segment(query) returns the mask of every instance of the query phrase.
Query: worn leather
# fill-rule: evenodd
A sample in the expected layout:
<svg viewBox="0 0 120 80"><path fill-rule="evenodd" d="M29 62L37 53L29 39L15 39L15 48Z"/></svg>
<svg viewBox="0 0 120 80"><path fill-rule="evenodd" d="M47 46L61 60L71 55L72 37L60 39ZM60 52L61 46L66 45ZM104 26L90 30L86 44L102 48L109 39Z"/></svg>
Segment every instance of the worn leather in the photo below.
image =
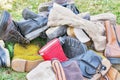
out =
<svg viewBox="0 0 120 80"><path fill-rule="evenodd" d="M61 43L62 43L62 47L65 54L68 58L72 58L80 55L87 52L87 48L85 44L82 43L78 40L74 38L67 36L63 36L65 37L61 37L59 38Z"/></svg>
<svg viewBox="0 0 120 80"><path fill-rule="evenodd" d="M2 16L1 14L0 26L1 30L0 28L0 38L5 41L9 42L13 42L26 43L30 43L28 42L30 41L25 38L24 37L21 33L19 29L16 25L16 23L12 20L10 15L7 11L3 11Z"/></svg>
<svg viewBox="0 0 120 80"><path fill-rule="evenodd" d="M40 13L41 12L45 12L43 11L49 12L53 6L53 3L61 4L60 5L69 9L75 13L75 14L79 14L79 11L75 5L73 0L54 0L49 2L41 4L38 9Z"/></svg>
<svg viewBox="0 0 120 80"><path fill-rule="evenodd" d="M81 54L81 55L71 59L69 60L76 60L81 70L83 76L90 79L95 75L97 75L95 74L102 75L100 74L102 70L103 72L106 68L107 67L103 65L102 62L102 58L95 53L94 51L90 50L86 52L87 53ZM99 78L101 77L99 76L98 76Z"/></svg>
<svg viewBox="0 0 120 80"><path fill-rule="evenodd" d="M22 15L25 20L31 19L39 17L39 15L33 12L27 8L26 8L22 11Z"/></svg>
<svg viewBox="0 0 120 80"><path fill-rule="evenodd" d="M119 27L114 24L115 25L111 25L110 21L106 21L105 23L106 31L107 39L107 43L104 54L106 57L119 58L120 58L120 47L118 43L119 40L120 42L120 36L119 38L120 31L120 27ZM118 42L117 40L118 37ZM116 29L116 33L115 31Z"/></svg>
<svg viewBox="0 0 120 80"><path fill-rule="evenodd" d="M81 71L77 63L77 61L72 60L74 61L68 61L70 60L63 62L61 63L64 71L65 72L66 80L84 80L83 76L82 75Z"/></svg>
<svg viewBox="0 0 120 80"><path fill-rule="evenodd" d="M111 67L107 74L103 77L102 76L100 80L120 80L120 74L115 68Z"/></svg>
<svg viewBox="0 0 120 80"><path fill-rule="evenodd" d="M65 26L60 26L56 27L52 27L47 30L46 29L46 34L47 36L50 40L61 36L65 35L67 31L67 27Z"/></svg>
<svg viewBox="0 0 120 80"><path fill-rule="evenodd" d="M46 26L48 20L47 17L38 16L40 17L33 19L31 19L27 20L18 22L18 25L23 35L25 35L33 31L43 27Z"/></svg>

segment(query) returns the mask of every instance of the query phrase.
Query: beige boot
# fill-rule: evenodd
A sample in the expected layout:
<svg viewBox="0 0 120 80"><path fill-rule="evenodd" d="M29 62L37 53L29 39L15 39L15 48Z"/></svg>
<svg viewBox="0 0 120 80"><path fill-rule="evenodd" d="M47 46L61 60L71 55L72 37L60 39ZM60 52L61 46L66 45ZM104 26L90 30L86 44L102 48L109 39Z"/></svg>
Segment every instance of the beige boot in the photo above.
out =
<svg viewBox="0 0 120 80"><path fill-rule="evenodd" d="M85 31L92 39L94 43L95 48L97 51L101 51L105 49L106 41L106 37L102 35L104 35L104 31L105 31L104 25L103 25L100 23L94 23L92 22L81 18L68 9L59 5L55 3L54 3L53 7L50 12L48 20L48 26L53 27L51 26L56 26L65 25L72 26L77 28L81 28L81 29L85 30ZM54 16L55 15L57 16Z"/></svg>

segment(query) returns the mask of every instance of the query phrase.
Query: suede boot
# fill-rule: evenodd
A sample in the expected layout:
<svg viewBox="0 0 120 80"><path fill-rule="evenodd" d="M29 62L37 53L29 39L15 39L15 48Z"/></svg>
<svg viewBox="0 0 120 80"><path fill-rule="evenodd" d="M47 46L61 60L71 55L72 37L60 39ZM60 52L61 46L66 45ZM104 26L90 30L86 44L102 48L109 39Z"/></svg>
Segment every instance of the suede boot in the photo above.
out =
<svg viewBox="0 0 120 80"><path fill-rule="evenodd" d="M28 42L30 41L25 38L24 37L21 33L21 32L18 26L16 26L16 22L14 22L11 18L10 14L6 11L3 11L2 15L1 13L0 26L0 38L5 41L12 42L26 43L30 43Z"/></svg>
<svg viewBox="0 0 120 80"><path fill-rule="evenodd" d="M4 44L3 40L0 40L0 67L10 67L10 60L9 51L5 48L5 44Z"/></svg>
<svg viewBox="0 0 120 80"><path fill-rule="evenodd" d="M19 72L28 72L32 70L34 68L41 62L43 61L43 59L39 54L38 56L38 51L40 48L38 44L37 45L32 43L30 44L29 44L25 46L23 46L19 44L15 44L14 49L14 56L12 62L12 69Z"/></svg>
<svg viewBox="0 0 120 80"><path fill-rule="evenodd" d="M74 27L83 29L83 30L89 35L90 39L91 37L94 43L94 46L97 51L103 51L105 49L106 43L106 36L104 35L105 29L103 24L99 23L95 23L81 18L68 9L59 5L55 3L54 3L53 7L50 12L48 20L48 24L46 24L50 27L54 27L57 26L66 25ZM54 16L55 15L57 16Z"/></svg>

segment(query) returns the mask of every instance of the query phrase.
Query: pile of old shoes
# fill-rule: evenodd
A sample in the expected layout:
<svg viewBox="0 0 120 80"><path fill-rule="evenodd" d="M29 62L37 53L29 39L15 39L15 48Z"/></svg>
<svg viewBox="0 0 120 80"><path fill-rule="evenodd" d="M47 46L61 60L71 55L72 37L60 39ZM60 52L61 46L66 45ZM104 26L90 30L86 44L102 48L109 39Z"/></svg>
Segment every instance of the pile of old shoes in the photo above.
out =
<svg viewBox="0 0 120 80"><path fill-rule="evenodd" d="M22 15L24 19L24 20L20 21L16 21L12 20L10 13L6 11L3 11L0 21L0 39L2 39L0 42L0 67L10 67L10 57L12 58L11 63L11 67L14 71L23 72L29 72L26 77L29 80L120 80L120 74L118 71L119 69L117 64L120 64L120 56L119 52L120 50L119 33L120 28L116 26L116 17L114 14L110 13L105 13L94 15L91 16L89 12L81 13L79 11L75 5L74 0L52 0L52 1L45 3L41 4L38 9L39 13L37 14L31 11L30 9L26 8L22 11ZM11 44L13 45L6 44L7 46L6 47L3 41L2 41L3 39L6 43L11 42L15 44ZM47 41L46 44L42 45L42 40ZM9 52L13 57L10 55L9 57ZM8 48L8 52L6 48Z"/></svg>

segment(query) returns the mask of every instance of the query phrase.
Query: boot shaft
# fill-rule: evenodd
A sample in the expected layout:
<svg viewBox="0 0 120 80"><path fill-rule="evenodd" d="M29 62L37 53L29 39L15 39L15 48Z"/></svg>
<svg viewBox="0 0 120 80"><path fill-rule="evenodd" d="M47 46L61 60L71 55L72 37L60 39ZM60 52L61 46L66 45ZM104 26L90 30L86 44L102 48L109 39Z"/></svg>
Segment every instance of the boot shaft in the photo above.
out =
<svg viewBox="0 0 120 80"><path fill-rule="evenodd" d="M27 8L26 8L22 11L22 15L25 20L31 19L39 17L39 15L31 11Z"/></svg>
<svg viewBox="0 0 120 80"><path fill-rule="evenodd" d="M45 17L39 16L38 18L26 20L25 21L17 22L18 25L21 31L21 32L24 36L32 32L33 31L34 31L47 25L47 21L48 21L47 17Z"/></svg>
<svg viewBox="0 0 120 80"><path fill-rule="evenodd" d="M10 42L15 42L24 43L28 43L30 42L26 39L24 37L20 32L20 31L16 23L17 22L15 22L11 19L11 15L6 11L3 11L2 16L1 14L0 26L1 30L0 28L0 38L5 41Z"/></svg>

